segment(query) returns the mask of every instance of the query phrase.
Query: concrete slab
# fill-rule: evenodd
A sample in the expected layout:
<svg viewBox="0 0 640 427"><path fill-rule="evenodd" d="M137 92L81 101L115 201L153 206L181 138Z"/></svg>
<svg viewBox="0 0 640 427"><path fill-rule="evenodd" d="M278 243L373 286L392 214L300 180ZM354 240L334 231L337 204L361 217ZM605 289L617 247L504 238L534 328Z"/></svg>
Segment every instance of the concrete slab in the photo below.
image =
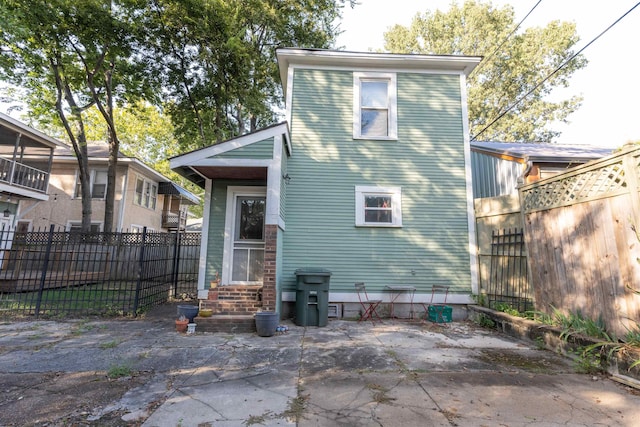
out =
<svg viewBox="0 0 640 427"><path fill-rule="evenodd" d="M147 319L123 321L19 322L0 324L0 378L6 389L1 401L0 425L174 426L230 426L253 425L280 426L482 426L507 425L511 426L594 425L634 426L640 418L640 398L637 391L609 380L606 376L575 374L572 362L554 353L537 349L535 345L463 322L440 325L418 322L386 321L381 325L331 319L326 328L299 327L285 321L291 332L266 338L251 334L197 333L189 336L176 333L172 321ZM106 372L115 366L127 366L132 375L116 380L106 379Z"/></svg>

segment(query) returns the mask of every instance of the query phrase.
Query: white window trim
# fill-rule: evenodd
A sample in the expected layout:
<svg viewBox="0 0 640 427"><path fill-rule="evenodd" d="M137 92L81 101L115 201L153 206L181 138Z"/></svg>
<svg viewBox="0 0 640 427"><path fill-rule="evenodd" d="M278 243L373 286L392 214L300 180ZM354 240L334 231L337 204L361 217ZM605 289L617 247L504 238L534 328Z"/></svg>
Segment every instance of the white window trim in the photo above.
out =
<svg viewBox="0 0 640 427"><path fill-rule="evenodd" d="M142 175L137 174L136 177L134 187L134 197L133 204L153 211L157 211L158 201L158 192L159 184L156 182L149 179ZM155 187L155 206L151 206L152 203L151 192L149 194L149 205L145 205L145 189L149 188L150 191L152 187ZM143 184L142 193L140 203L137 202L137 186L138 180L142 180Z"/></svg>
<svg viewBox="0 0 640 427"><path fill-rule="evenodd" d="M90 177L90 184L91 200L105 200L106 196L106 187L105 190L105 196L101 197L94 197L93 192L97 173L100 172L108 173L107 169L101 168L92 168L89 173ZM76 169L76 178L73 190L73 199L81 199L82 196L81 192L76 194L80 184L80 171ZM105 186L109 184L105 183Z"/></svg>
<svg viewBox="0 0 640 427"><path fill-rule="evenodd" d="M353 139L384 140L397 140L397 81L395 73L365 72L353 72ZM364 80L385 80L389 82L388 89L388 99L389 103L388 118L388 136L361 136L361 109L360 100L361 82Z"/></svg>
<svg viewBox="0 0 640 427"><path fill-rule="evenodd" d="M402 212L401 199L402 201L401 187L360 186L355 186L355 225L358 227L374 227L397 228L402 227ZM392 223L369 223L365 222L365 214L364 199L366 195L372 195L370 194L381 195L390 195L392 198Z"/></svg>
<svg viewBox="0 0 640 427"><path fill-rule="evenodd" d="M228 186L227 193L225 219L225 229L222 272L221 283L233 285L239 284L246 285L254 285L262 282L232 281L233 236L236 217L236 203L237 197L251 196L260 197L267 197L267 187L259 186ZM265 241L265 252L266 250L266 239ZM265 226L267 225L265 220Z"/></svg>
<svg viewBox="0 0 640 427"><path fill-rule="evenodd" d="M64 229L68 232L71 230L72 226L77 226L75 227L81 226L82 222L81 220L76 221L72 220L68 220L66 224L66 229ZM99 232L103 232L103 222L101 221L91 221L91 225L99 225Z"/></svg>

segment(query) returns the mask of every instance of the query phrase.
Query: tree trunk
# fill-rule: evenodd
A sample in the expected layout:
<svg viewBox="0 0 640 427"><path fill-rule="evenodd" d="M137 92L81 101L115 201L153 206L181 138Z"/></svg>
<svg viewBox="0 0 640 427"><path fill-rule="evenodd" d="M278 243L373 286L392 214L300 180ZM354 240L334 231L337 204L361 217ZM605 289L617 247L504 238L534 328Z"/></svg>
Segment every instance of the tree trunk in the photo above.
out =
<svg viewBox="0 0 640 427"><path fill-rule="evenodd" d="M71 89L62 75L57 59L53 57L50 61L50 66L54 76L56 87L56 110L61 120L70 140L78 162L81 191L82 215L82 223L81 227L83 232L89 232L91 228L92 204L91 193L90 172L88 164L88 154L86 137L82 115L82 109L77 105ZM73 129L62 103L64 98L71 111L71 117L77 129Z"/></svg>

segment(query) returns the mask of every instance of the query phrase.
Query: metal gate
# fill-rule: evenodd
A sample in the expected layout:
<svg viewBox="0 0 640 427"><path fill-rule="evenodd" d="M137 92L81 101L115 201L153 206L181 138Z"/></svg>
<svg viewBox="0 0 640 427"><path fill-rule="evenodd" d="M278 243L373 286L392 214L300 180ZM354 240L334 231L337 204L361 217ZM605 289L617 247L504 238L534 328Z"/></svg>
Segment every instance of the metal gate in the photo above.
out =
<svg viewBox="0 0 640 427"><path fill-rule="evenodd" d="M501 304L506 304L522 313L533 309L533 293L528 280L527 261L523 229L506 229L492 232L491 261L489 282L486 296L487 296L489 307L498 309Z"/></svg>

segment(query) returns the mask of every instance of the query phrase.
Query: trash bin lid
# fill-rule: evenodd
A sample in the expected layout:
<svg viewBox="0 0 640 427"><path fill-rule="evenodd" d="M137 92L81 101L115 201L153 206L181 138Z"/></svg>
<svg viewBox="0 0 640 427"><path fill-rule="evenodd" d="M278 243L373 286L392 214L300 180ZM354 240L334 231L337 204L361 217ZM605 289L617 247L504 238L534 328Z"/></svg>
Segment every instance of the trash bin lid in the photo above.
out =
<svg viewBox="0 0 640 427"><path fill-rule="evenodd" d="M331 276L332 272L328 270L323 268L316 268L310 267L312 268L300 268L296 270L295 271L295 275L298 276L312 275L319 276Z"/></svg>

